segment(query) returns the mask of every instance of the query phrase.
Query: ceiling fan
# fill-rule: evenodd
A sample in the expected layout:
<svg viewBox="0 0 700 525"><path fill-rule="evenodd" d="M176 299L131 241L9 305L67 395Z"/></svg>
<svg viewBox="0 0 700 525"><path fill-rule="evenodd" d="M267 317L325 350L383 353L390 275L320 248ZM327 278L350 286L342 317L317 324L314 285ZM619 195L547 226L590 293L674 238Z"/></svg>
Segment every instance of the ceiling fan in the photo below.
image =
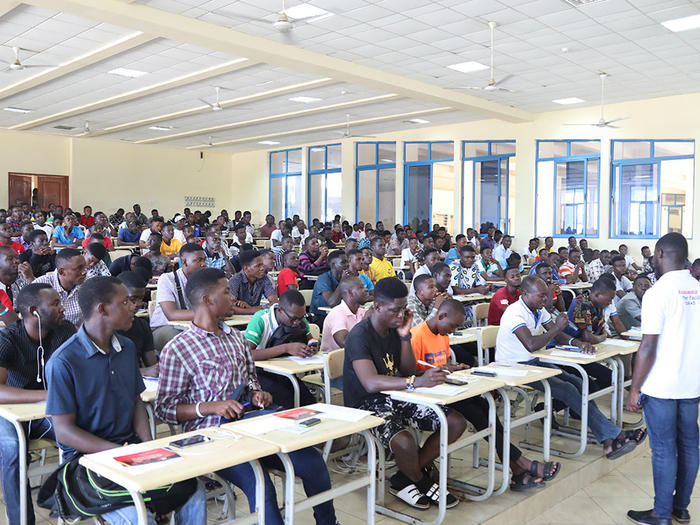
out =
<svg viewBox="0 0 700 525"><path fill-rule="evenodd" d="M346 114L346 129L343 131L334 131L333 133L341 135L340 139L359 138L377 138L369 135L356 135L351 133L350 128L350 114Z"/></svg>
<svg viewBox="0 0 700 525"><path fill-rule="evenodd" d="M494 45L494 31L497 26L497 22L490 21L488 23L490 30L490 78L488 84L485 86L464 86L453 88L454 89L463 89L487 91L500 91L513 93L516 91L500 86L513 76L511 75L507 75L498 81L495 80L494 59L495 50Z"/></svg>
<svg viewBox="0 0 700 525"><path fill-rule="evenodd" d="M294 28L294 24L302 21L293 18L286 13L285 0L282 0L282 8L278 13L276 20L272 24L273 27L288 40L292 41L293 39L291 33ZM228 18L236 20L244 20L264 23L269 25L270 21L264 18L257 18L233 13L220 9L219 10L211 11L215 14Z"/></svg>
<svg viewBox="0 0 700 525"><path fill-rule="evenodd" d="M38 65L34 64L28 65L23 64L20 59L19 54L21 50L30 51L13 45L12 49L14 54L14 59L11 63L0 61L8 65L0 71L4 72L21 71L30 68L47 68L58 67L53 65Z"/></svg>
<svg viewBox="0 0 700 525"><path fill-rule="evenodd" d="M211 108L212 111L220 111L224 109L221 104L220 101L220 92L221 88L217 86L215 88L216 96L216 100L214 104L211 103L204 99L200 98L198 100L202 102Z"/></svg>
<svg viewBox="0 0 700 525"><path fill-rule="evenodd" d="M599 121L595 123L575 124L564 124L570 126L592 126L602 128L608 127L611 128L619 128L619 126L612 125L612 123L625 120L629 117L623 117L617 118L610 120L605 120L604 114L605 86L605 81L608 76L608 74L604 72L599 73L599 77L601 81L601 110L600 117Z"/></svg>

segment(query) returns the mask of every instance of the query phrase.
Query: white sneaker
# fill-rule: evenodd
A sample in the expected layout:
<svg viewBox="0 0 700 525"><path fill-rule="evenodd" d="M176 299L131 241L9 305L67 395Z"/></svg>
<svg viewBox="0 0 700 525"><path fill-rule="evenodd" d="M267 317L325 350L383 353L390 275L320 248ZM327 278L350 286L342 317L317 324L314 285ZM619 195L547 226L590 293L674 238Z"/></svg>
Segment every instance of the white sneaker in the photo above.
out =
<svg viewBox="0 0 700 525"><path fill-rule="evenodd" d="M403 501L412 507L421 510L426 510L430 508L430 500L423 494L422 494L414 483L410 483L400 490L393 488L388 489L390 493Z"/></svg>
<svg viewBox="0 0 700 525"><path fill-rule="evenodd" d="M439 486L437 483L433 483L427 490L425 495L431 503L435 505L439 505ZM446 508L450 509L456 506L460 501L450 493L447 491L446 498Z"/></svg>

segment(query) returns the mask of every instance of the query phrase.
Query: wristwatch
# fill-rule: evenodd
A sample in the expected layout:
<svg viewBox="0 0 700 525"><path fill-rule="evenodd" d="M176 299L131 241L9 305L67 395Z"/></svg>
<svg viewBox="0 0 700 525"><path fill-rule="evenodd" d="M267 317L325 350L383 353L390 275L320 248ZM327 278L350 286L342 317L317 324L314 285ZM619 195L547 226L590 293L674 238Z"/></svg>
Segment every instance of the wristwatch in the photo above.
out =
<svg viewBox="0 0 700 525"><path fill-rule="evenodd" d="M403 341L410 341L411 339L411 334L404 336L399 336L400 340Z"/></svg>

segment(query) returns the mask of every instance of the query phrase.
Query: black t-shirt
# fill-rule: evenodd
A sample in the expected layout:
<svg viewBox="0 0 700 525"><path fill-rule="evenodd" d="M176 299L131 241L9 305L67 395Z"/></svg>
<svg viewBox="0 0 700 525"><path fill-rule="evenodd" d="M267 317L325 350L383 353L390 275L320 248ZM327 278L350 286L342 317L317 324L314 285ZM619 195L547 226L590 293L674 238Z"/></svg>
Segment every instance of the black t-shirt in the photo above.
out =
<svg viewBox="0 0 700 525"><path fill-rule="evenodd" d="M0 330L0 367L8 369L7 386L32 390L39 390L45 387L44 373L37 359L37 345L30 340L21 320L19 320ZM44 351L44 363L48 362L50 355L76 332L74 325L66 320L61 325L51 332L48 337L42 339L42 344ZM37 382L37 372L42 379L42 382Z"/></svg>
<svg viewBox="0 0 700 525"><path fill-rule="evenodd" d="M352 364L354 360L370 359L374 364L379 374L390 376L400 376L401 342L396 329L390 329L386 337L381 337L372 326L370 318L367 317L354 326L349 333L345 342L345 353L343 375L343 390L344 402L346 406L355 407L365 398L372 395L365 390L357 376Z"/></svg>
<svg viewBox="0 0 700 525"><path fill-rule="evenodd" d="M138 364L139 367L145 367L144 358L144 354L154 350L154 342L152 333L147 318L135 317L134 318L132 326L128 331L119 331L118 333L130 339L134 344L136 348L139 363Z"/></svg>
<svg viewBox="0 0 700 525"><path fill-rule="evenodd" d="M29 262L35 277L40 277L56 269L55 264L55 254L43 255L39 255L33 254L32 250L31 249L23 251L19 256L19 263Z"/></svg>

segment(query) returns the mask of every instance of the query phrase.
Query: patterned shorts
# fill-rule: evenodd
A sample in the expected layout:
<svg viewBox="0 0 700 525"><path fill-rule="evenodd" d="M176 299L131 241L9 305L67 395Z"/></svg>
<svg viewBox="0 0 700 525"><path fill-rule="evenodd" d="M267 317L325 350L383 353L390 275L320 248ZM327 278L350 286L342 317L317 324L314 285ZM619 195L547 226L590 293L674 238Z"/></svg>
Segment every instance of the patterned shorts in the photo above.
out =
<svg viewBox="0 0 700 525"><path fill-rule="evenodd" d="M440 421L434 411L428 407L402 401L395 400L386 395L379 394L366 399L359 404L357 408L370 411L387 422L382 425L371 429L371 433L387 448L391 450L390 443L393 437L400 432L410 427L417 430L434 432L440 429ZM446 416L450 411L449 407L441 407Z"/></svg>

